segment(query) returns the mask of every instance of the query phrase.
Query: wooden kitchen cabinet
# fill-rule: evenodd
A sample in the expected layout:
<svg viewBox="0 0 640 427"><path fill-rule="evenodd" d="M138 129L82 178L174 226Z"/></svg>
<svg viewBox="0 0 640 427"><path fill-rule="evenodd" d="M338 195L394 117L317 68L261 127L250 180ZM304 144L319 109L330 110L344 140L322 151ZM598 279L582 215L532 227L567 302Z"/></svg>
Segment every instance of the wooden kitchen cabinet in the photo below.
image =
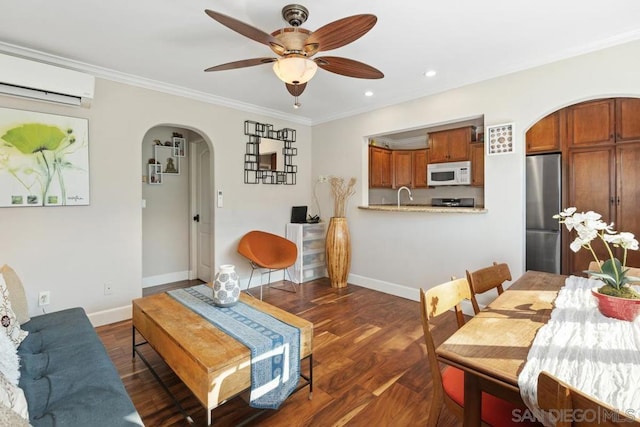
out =
<svg viewBox="0 0 640 427"><path fill-rule="evenodd" d="M409 150L392 150L393 176L393 183L392 188L399 188L403 186L412 187L413 183L412 165L413 163L413 152Z"/></svg>
<svg viewBox="0 0 640 427"><path fill-rule="evenodd" d="M607 98L572 105L549 115L533 126L527 133L527 154L560 151L563 157L563 185L562 208L575 206L578 211L594 211L600 213L606 222L614 222L614 229L640 235L640 218L637 214L640 210L640 117L640 98ZM588 250L581 250L575 253L568 247L575 237L575 233L569 233L563 229L562 250L562 274L583 274L592 258ZM628 251L627 266L640 266L640 251ZM593 244L600 259L608 258L598 241ZM559 149L549 141L559 141ZM616 256L622 256L621 250L616 248Z"/></svg>
<svg viewBox="0 0 640 427"><path fill-rule="evenodd" d="M396 189L405 186L412 188L427 188L427 149L413 150L391 150L383 148L370 146L369 151L369 188L392 188Z"/></svg>
<svg viewBox="0 0 640 427"><path fill-rule="evenodd" d="M603 215L602 220L608 223L614 222L614 229L640 235L640 217L636 214L640 208L640 170L637 166L640 161L640 142L638 143L624 143L611 146L580 150L572 150L569 154L569 206L575 206L579 212L592 210ZM580 274L592 259L591 253L585 249L575 253L569 251L569 274ZM640 253L636 251L627 251L627 266L640 266ZM599 242L594 242L593 246L601 260L610 258ZM622 256L621 250L617 255Z"/></svg>
<svg viewBox="0 0 640 427"><path fill-rule="evenodd" d="M620 231L631 232L637 237L640 236L640 215L637 214L640 210L640 167L640 142L638 143L629 143L617 144L616 151L616 197L615 201L616 209L616 217L615 230ZM640 266L640 251L628 251L627 256L627 266Z"/></svg>
<svg viewBox="0 0 640 427"><path fill-rule="evenodd" d="M433 132L429 133L430 159L430 163L439 163L446 162L465 161L469 160L469 146L472 141L475 129L471 126L466 127L441 131Z"/></svg>
<svg viewBox="0 0 640 427"><path fill-rule="evenodd" d="M567 108L567 141L570 148L582 147L597 145L609 144L615 142L615 99L600 100L585 102Z"/></svg>
<svg viewBox="0 0 640 427"><path fill-rule="evenodd" d="M616 142L636 141L640 141L640 98L616 98Z"/></svg>
<svg viewBox="0 0 640 427"><path fill-rule="evenodd" d="M369 148L369 188L392 188L392 151L388 149L371 146Z"/></svg>
<svg viewBox="0 0 640 427"><path fill-rule="evenodd" d="M561 147L561 115L564 115L564 110L559 110L545 117L532 126L526 133L526 154L553 152L560 151Z"/></svg>
<svg viewBox="0 0 640 427"><path fill-rule="evenodd" d="M611 202L615 192L615 147L603 147L586 150L574 150L569 153L568 168L569 177L568 184L568 206L575 206L579 212L592 210L599 213L603 216L602 220L608 222L615 221L615 207ZM582 275L582 271L587 269L588 264L592 259L591 253L587 250L581 250L576 253L567 250L569 274ZM607 254L601 246L598 244L594 246L600 259ZM564 240L569 244L576 237L572 236Z"/></svg>
<svg viewBox="0 0 640 427"><path fill-rule="evenodd" d="M484 153L485 147L483 143L474 143L470 145L471 171L471 186L475 186L484 187Z"/></svg>
<svg viewBox="0 0 640 427"><path fill-rule="evenodd" d="M415 150L413 153L413 188L427 188L427 175L428 153L428 149L423 149L419 150Z"/></svg>

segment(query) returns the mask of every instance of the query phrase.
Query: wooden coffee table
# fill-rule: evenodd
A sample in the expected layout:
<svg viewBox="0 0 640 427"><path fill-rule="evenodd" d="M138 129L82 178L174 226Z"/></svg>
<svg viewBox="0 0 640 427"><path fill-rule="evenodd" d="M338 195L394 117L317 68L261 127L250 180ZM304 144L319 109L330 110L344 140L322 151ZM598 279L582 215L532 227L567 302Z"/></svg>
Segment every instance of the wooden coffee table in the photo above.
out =
<svg viewBox="0 0 640 427"><path fill-rule="evenodd" d="M250 359L250 350L245 346L167 294L163 293L133 300L133 357L138 354L156 378L170 395L169 389L165 386L138 349L142 345L149 344L191 391L207 410L207 425L211 425L211 410L250 388L251 384ZM301 374L304 381L298 389L308 384L311 398L312 384L312 352L313 324L299 317L243 293L240 298L241 301L286 323L300 329L300 359L309 358L309 376ZM137 343L135 337L136 329L146 341ZM174 398L175 402L186 417L190 418Z"/></svg>

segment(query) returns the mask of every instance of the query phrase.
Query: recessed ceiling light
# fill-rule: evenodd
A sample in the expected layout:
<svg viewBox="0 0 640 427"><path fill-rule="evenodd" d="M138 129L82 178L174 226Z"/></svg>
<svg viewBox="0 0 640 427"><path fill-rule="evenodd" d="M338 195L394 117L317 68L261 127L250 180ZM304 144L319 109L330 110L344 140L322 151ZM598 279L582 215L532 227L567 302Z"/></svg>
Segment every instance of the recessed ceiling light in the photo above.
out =
<svg viewBox="0 0 640 427"><path fill-rule="evenodd" d="M434 70L429 70L424 73L424 75L427 77L433 77L438 73Z"/></svg>
<svg viewBox="0 0 640 427"><path fill-rule="evenodd" d="M364 93L365 96L369 97L373 96L374 93L371 91L369 90Z"/></svg>

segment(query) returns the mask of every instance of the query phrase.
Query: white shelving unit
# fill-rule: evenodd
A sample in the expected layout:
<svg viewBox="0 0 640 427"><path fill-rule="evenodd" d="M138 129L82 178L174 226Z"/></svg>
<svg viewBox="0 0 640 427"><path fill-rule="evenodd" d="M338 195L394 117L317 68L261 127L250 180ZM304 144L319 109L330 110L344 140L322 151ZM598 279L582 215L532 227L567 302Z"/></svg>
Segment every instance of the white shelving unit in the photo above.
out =
<svg viewBox="0 0 640 427"><path fill-rule="evenodd" d="M298 251L298 256L295 264L287 270L292 280L297 283L301 283L323 277L326 277L325 252L325 223L321 223L309 224L304 223L300 224L292 223L287 224L286 229L286 237L297 245Z"/></svg>

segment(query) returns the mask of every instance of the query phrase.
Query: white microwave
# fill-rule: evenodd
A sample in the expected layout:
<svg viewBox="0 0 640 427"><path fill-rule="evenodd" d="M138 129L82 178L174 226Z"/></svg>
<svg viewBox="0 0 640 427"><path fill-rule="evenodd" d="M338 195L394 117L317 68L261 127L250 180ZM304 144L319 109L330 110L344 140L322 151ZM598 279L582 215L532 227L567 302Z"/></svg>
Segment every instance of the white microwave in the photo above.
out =
<svg viewBox="0 0 640 427"><path fill-rule="evenodd" d="M463 161L461 162L437 163L427 165L427 182L428 186L461 185L471 185L471 161Z"/></svg>

